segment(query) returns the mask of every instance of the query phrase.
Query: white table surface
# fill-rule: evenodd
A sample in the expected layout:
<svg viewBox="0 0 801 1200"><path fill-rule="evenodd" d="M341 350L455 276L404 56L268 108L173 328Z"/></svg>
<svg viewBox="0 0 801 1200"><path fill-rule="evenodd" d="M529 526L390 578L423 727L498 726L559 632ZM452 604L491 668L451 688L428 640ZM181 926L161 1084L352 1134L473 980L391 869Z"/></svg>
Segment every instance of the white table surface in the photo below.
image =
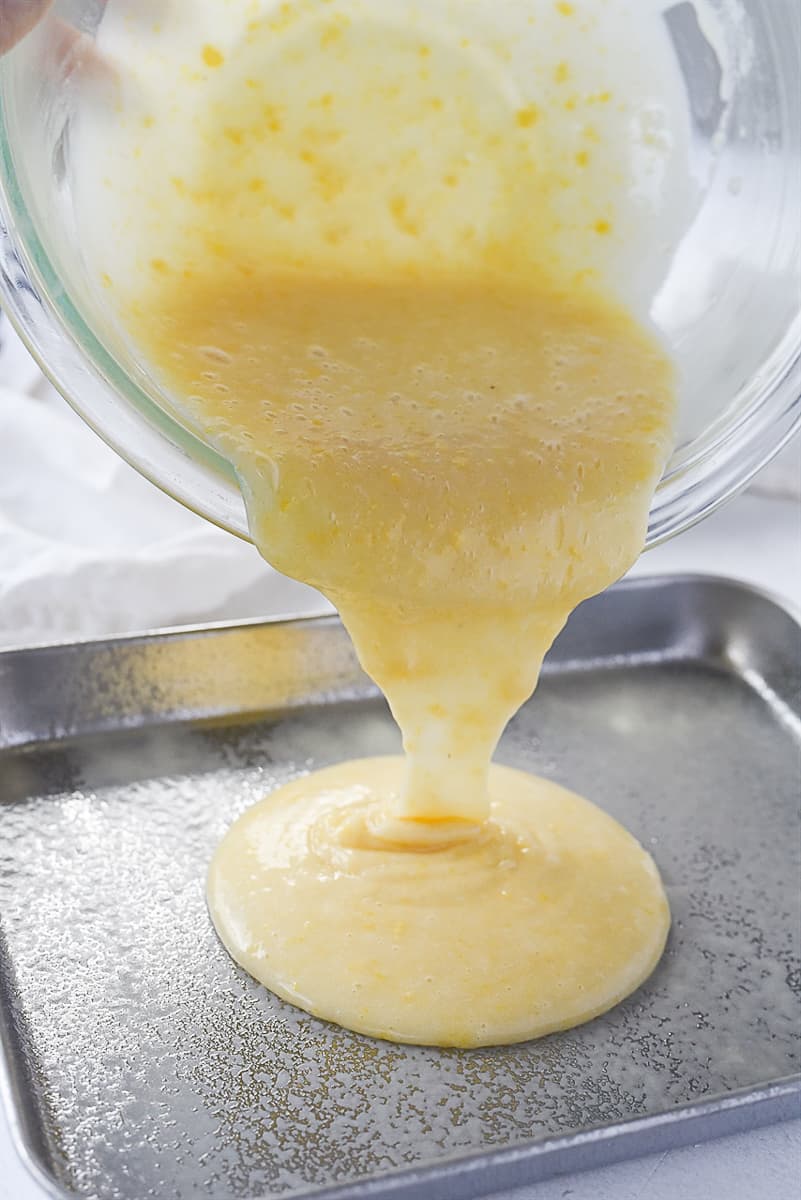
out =
<svg viewBox="0 0 801 1200"><path fill-rule="evenodd" d="M496 1196L494 1200L606 1200L791 1200L798 1195L801 1176L801 1119L701 1145L673 1151L578 1175L563 1176L511 1193ZM693 571L742 579L765 588L801 608L801 508L796 501L746 495L676 540L645 555L634 571L639 574ZM31 1179L15 1155L4 1117L0 1112L0 1200L39 1200L45 1194Z"/></svg>

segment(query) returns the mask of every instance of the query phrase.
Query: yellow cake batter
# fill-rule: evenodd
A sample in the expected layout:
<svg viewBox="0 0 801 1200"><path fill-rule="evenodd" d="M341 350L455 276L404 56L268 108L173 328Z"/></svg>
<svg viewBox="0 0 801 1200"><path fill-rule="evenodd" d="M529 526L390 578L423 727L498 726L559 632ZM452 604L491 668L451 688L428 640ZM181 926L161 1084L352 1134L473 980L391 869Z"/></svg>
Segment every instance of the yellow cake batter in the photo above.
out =
<svg viewBox="0 0 801 1200"><path fill-rule="evenodd" d="M669 130L629 146L639 117L600 49L604 32L586 4L510 4L498 24L491 4L244 3L227 7L252 14L235 39L206 25L194 43L181 33L181 87L161 109L148 98L148 71L165 86L164 43L155 40L122 90L114 113L89 138L110 157L109 179L119 181L126 153L138 165L116 197L118 241L137 252L127 263L109 237L99 279L121 322L177 410L236 465L258 548L279 570L317 586L337 605L365 668L382 688L402 731L406 758L350 762L296 781L247 812L226 836L211 866L208 897L215 925L233 957L283 998L352 1029L402 1041L469 1046L524 1039L587 1020L628 995L653 970L670 921L654 862L622 828L587 802L545 781L489 764L502 729L536 684L543 656L574 606L621 576L642 548L650 500L670 448L675 402L672 366L634 304L647 282L625 249L638 224L636 169L666 162ZM522 27L508 23L513 13L540 21L539 57L514 64ZM106 48L131 46L132 28L122 23Z"/></svg>
<svg viewBox="0 0 801 1200"><path fill-rule="evenodd" d="M208 896L218 931L239 962L287 1001L369 1035L400 1041L460 1046L513 1042L572 1026L595 1016L631 992L654 967L662 951L670 916L655 865L636 840L597 807L554 784L496 765L490 773L491 821L415 846L387 839L380 805L396 803L402 787L404 760L384 758L346 763L288 785L247 812L224 839L210 870Z"/></svg>

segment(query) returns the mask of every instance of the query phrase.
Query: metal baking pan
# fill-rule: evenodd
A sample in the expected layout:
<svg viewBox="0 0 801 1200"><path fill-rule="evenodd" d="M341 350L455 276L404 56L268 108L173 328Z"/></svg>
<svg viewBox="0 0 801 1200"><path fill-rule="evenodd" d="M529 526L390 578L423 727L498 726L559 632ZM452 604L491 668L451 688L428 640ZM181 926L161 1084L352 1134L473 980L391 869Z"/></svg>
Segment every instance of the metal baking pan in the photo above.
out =
<svg viewBox="0 0 801 1200"><path fill-rule="evenodd" d="M509 726L498 759L546 774L595 799L628 826L655 855L669 890L674 922L665 958L647 984L614 1011L576 1030L524 1045L468 1052L395 1046L345 1032L283 1005L235 966L215 938L204 907L203 880L215 842L243 809L286 778L341 758L397 751L399 740L381 699L359 670L345 635L334 619L226 626L0 654L0 1016L7 1102L20 1151L50 1194L107 1200L326 1196L455 1200L776 1120L798 1112L800 1031L799 900L800 627L766 595L722 580L688 578L628 582L579 608L550 655L540 689Z"/></svg>

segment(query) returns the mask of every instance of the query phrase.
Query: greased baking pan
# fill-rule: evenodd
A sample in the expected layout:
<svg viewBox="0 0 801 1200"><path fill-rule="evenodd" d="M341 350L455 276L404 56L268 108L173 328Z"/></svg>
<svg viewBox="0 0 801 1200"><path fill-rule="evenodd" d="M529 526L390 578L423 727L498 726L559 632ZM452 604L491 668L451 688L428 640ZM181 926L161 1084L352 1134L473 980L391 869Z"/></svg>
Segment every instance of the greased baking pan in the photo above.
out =
<svg viewBox="0 0 801 1200"><path fill-rule="evenodd" d="M647 984L614 1011L576 1030L520 1046L464 1052L378 1043L322 1023L279 1002L233 964L213 934L204 905L203 881L211 850L231 821L270 789L294 775L342 758L398 751L398 737L381 699L359 670L346 637L333 618L227 626L0 654L0 1013L6 1097L19 1148L42 1185L54 1195L118 1200L320 1196L453 1200L778 1119L798 1112L801 1038L799 755L801 730L799 626L767 596L722 580L689 578L628 582L579 608L551 653L539 691L508 727L498 760L550 776L599 802L632 830L655 856L668 887L674 923L664 960Z"/></svg>

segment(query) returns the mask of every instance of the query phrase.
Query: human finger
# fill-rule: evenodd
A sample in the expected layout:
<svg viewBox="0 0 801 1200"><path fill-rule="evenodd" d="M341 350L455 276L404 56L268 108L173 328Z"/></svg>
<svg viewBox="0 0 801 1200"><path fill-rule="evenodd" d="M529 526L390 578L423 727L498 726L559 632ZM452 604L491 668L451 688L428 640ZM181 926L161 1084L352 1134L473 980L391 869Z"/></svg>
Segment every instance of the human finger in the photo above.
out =
<svg viewBox="0 0 801 1200"><path fill-rule="evenodd" d="M51 0L0 0L0 55L10 49L36 25L50 5Z"/></svg>

